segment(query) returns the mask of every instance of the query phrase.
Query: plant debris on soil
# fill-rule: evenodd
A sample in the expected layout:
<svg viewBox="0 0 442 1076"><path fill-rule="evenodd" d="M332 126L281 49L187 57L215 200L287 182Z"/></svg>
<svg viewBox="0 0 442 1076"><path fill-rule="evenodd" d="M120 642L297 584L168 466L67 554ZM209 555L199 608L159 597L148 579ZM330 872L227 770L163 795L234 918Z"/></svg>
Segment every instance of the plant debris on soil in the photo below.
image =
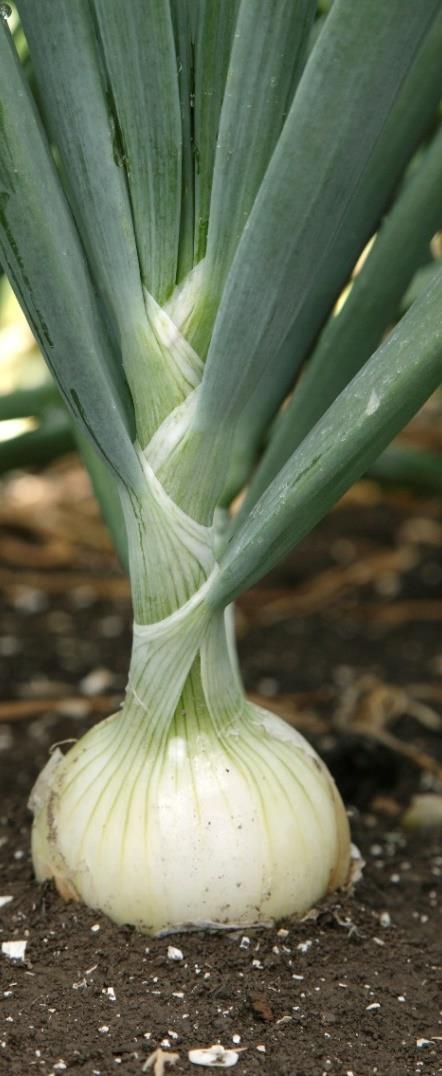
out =
<svg viewBox="0 0 442 1076"><path fill-rule="evenodd" d="M437 501L361 482L282 566L238 603L237 622L243 675L249 692L296 724L326 760L336 778L348 808L354 840L367 864L352 890L329 898L300 922L286 921L270 929L184 934L152 940L75 903L64 903L49 884L38 886L32 877L28 793L53 744L78 738L91 723L119 708L128 666L131 616L128 585L116 562L81 468L73 458L38 475L15 475L5 482L0 517L0 585L3 629L0 645L0 1073L9 1076L72 1074L86 1076L189 1074L230 1067L239 1076L435 1076L442 1073L440 847L441 774L440 719L442 657L437 647L442 608L440 596L442 522Z"/></svg>

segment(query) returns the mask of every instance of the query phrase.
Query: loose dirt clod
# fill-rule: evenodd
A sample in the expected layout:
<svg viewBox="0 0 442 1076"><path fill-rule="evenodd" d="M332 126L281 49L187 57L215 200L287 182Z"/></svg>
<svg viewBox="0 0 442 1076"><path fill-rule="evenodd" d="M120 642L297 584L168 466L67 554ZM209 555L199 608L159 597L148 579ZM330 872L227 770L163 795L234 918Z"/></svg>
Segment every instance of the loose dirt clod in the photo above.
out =
<svg viewBox="0 0 442 1076"><path fill-rule="evenodd" d="M260 1019L265 1022L272 1022L274 1019L274 1014L268 1000L265 995L253 993L249 995L249 1001L254 1014Z"/></svg>

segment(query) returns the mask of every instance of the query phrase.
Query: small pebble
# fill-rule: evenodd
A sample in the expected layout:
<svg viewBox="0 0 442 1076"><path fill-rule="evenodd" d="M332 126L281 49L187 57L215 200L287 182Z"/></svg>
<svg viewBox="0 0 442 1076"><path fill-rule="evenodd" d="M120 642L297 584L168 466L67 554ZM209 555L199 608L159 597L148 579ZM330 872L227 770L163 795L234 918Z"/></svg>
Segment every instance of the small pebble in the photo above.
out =
<svg viewBox="0 0 442 1076"><path fill-rule="evenodd" d="M0 655L4 657L11 657L20 652L21 647L21 643L17 638L10 636L4 636L0 641Z"/></svg>
<svg viewBox="0 0 442 1076"><path fill-rule="evenodd" d="M1 948L2 953L10 959L18 961L24 961L27 941L18 940L2 941Z"/></svg>
<svg viewBox="0 0 442 1076"><path fill-rule="evenodd" d="M416 795L412 798L411 803L405 812L402 818L402 825L405 829L424 830L438 829L442 827L442 795L434 793L425 793L427 794Z"/></svg>
<svg viewBox="0 0 442 1076"><path fill-rule="evenodd" d="M102 635L107 638L116 638L121 634L124 628L124 622L120 616L111 614L101 619L100 624L100 630Z"/></svg>
<svg viewBox="0 0 442 1076"><path fill-rule="evenodd" d="M108 688L113 683L113 675L110 670L103 668L96 668L80 681L80 689L82 693L88 696L94 696L99 694Z"/></svg>
<svg viewBox="0 0 442 1076"><path fill-rule="evenodd" d="M81 609L86 609L93 605L96 601L97 596L96 592L92 586L88 584L82 584L71 589L69 596L71 604L74 608Z"/></svg>
<svg viewBox="0 0 442 1076"><path fill-rule="evenodd" d="M312 944L312 943L311 939L306 941L298 944L297 947L298 951L305 953L309 950Z"/></svg>
<svg viewBox="0 0 442 1076"><path fill-rule="evenodd" d="M382 846L379 844L373 844L370 848L370 853L374 856L378 856L382 854Z"/></svg>
<svg viewBox="0 0 442 1076"><path fill-rule="evenodd" d="M182 950L174 946L169 945L167 951L167 956L169 960L177 962L184 959Z"/></svg>
<svg viewBox="0 0 442 1076"><path fill-rule="evenodd" d="M12 600L14 608L21 612L26 613L33 614L41 612L47 608L48 602L47 596L44 591L29 587L21 587L14 596Z"/></svg>
<svg viewBox="0 0 442 1076"><path fill-rule="evenodd" d="M278 694L279 688L279 684L277 680L271 677L266 677L259 680L257 686L258 693L267 697L272 697Z"/></svg>
<svg viewBox="0 0 442 1076"><path fill-rule="evenodd" d="M0 728L0 751L9 751L13 745L13 738L12 731L9 726L4 725L3 728Z"/></svg>

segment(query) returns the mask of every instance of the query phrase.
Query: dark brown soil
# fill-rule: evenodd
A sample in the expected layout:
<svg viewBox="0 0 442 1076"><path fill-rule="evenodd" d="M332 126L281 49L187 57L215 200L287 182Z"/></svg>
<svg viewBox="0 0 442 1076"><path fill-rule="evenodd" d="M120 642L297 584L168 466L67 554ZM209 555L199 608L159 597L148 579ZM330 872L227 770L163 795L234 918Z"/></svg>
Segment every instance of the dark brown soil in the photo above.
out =
<svg viewBox="0 0 442 1076"><path fill-rule="evenodd" d="M111 711L122 695L128 659L130 611L126 587L106 544L79 470L71 463L30 484L26 506L19 480L7 484L0 516L0 581L4 625L1 645L0 766L0 895L13 898L0 907L0 942L27 941L24 963L0 954L0 1072L6 1076L68 1073L101 1076L140 1074L150 1057L152 1076L205 1072L188 1061L188 1050L218 1042L239 1052L237 1076L405 1076L442 1074L440 875L442 856L434 831L406 832L400 821L414 794L439 791L437 761L441 658L437 653L441 568L436 557L442 528L434 500L415 500L402 493L384 494L363 482L267 582L245 597L237 613L242 662L247 688L299 725L332 767L348 805L355 840L367 862L355 892L335 897L301 923L283 923L270 930L211 935L196 934L153 940L114 926L101 915L74 904L64 904L50 887L38 887L32 877L26 797L54 742L78 736L94 719ZM182 950L183 960L168 959L169 944Z"/></svg>

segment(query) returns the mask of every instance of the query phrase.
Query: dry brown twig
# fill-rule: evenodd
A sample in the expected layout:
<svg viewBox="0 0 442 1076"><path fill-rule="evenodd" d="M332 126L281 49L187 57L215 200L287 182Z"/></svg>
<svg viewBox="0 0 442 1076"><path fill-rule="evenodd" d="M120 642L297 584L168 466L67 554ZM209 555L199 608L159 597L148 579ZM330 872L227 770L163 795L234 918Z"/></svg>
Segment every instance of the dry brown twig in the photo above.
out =
<svg viewBox="0 0 442 1076"><path fill-rule="evenodd" d="M402 716L409 716L414 718L427 728L436 731L442 727L442 720L436 711L415 697L420 685L401 686L385 683L371 675L365 675L352 683L344 690L332 722L337 729L355 732L375 739L421 768L433 774L438 780L442 780L442 766L431 756L414 745L404 742L386 727Z"/></svg>
<svg viewBox="0 0 442 1076"><path fill-rule="evenodd" d="M240 606L243 615L260 624L272 624L291 617L296 614L305 616L323 610L329 602L341 596L348 587L364 586L378 580L381 575L407 572L415 566L417 559L416 551L406 546L399 549L379 551L362 559L344 566L336 566L324 570L304 584L291 590L265 591L265 599L262 591L251 591L241 599Z"/></svg>

